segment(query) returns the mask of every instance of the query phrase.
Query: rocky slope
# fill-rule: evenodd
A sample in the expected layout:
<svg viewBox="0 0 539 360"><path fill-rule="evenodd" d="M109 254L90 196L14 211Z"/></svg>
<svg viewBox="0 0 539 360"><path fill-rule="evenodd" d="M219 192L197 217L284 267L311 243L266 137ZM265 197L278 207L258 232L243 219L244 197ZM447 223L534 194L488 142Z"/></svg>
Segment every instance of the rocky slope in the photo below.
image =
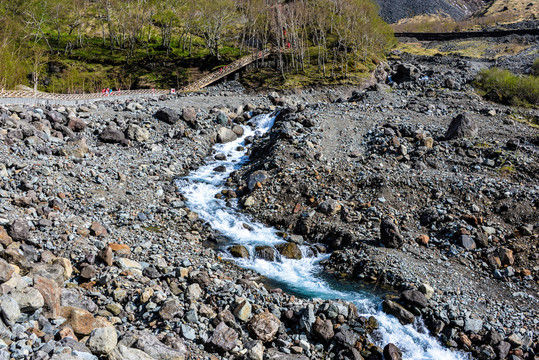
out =
<svg viewBox="0 0 539 360"><path fill-rule="evenodd" d="M360 317L354 305L346 302L298 299L277 289L267 290L256 274L223 261L207 242L219 236L187 208L175 185L175 179L200 165L216 140L217 129L244 122L253 115L275 110L266 97L241 95L241 88L228 86L196 96L143 101L107 102L74 108L56 107L0 107L0 359L158 359L324 359L335 357L343 359L382 358L383 354L398 356L399 350L389 343L385 349L374 346L368 335L378 327L376 319Z"/></svg>
<svg viewBox="0 0 539 360"><path fill-rule="evenodd" d="M448 15L457 20L461 20L468 17L485 5L486 1L482 0L436 0L428 1L406 0L374 0L379 5L380 9L379 13L381 18L388 23L395 23L402 19L424 14L434 14L443 13Z"/></svg>
<svg viewBox="0 0 539 360"><path fill-rule="evenodd" d="M246 211L283 230L283 236L290 241L322 243L334 252L324 267L335 275L409 291L416 295L402 295L399 302L407 308L407 313L390 302L383 308L407 323L415 316L422 316L429 330L448 346L472 352L473 356L482 359L535 359L537 354L539 257L537 251L539 236L539 167L539 130L517 119L539 117L538 110L514 109L488 102L473 93L468 82L484 64L459 58L418 57L395 63L378 72L379 81L389 74L394 82L391 87L380 83L368 90L349 93L328 91L326 100L313 102L312 94L270 97L274 103L285 106L272 132L267 138L256 141L251 153L253 163L232 177L228 183L237 188ZM306 107L300 105L306 101L311 103Z"/></svg>

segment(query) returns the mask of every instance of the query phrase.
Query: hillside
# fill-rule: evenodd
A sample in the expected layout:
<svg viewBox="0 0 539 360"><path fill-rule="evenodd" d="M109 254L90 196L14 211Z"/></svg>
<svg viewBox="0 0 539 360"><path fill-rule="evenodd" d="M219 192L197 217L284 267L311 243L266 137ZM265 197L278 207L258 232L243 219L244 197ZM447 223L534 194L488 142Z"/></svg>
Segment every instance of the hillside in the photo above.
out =
<svg viewBox="0 0 539 360"><path fill-rule="evenodd" d="M426 1L418 0L376 0L380 8L380 15L387 23L395 23L404 18L411 18L418 15L443 13L448 15L457 20L462 20L470 16L485 5L486 1L482 0L430 0Z"/></svg>

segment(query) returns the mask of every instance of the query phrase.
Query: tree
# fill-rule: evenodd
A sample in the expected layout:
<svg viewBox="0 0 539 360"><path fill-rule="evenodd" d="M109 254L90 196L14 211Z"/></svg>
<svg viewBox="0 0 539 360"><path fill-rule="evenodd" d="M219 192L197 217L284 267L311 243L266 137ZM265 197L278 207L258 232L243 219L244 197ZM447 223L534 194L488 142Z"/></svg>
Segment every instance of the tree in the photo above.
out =
<svg viewBox="0 0 539 360"><path fill-rule="evenodd" d="M202 37L205 41L206 47L210 52L210 54L220 59L219 47L220 47L223 41L223 37L226 27L230 26L231 21L234 17L235 13L235 4L233 0L222 0L218 1L210 0L198 0L196 6L199 13L195 29L198 36Z"/></svg>

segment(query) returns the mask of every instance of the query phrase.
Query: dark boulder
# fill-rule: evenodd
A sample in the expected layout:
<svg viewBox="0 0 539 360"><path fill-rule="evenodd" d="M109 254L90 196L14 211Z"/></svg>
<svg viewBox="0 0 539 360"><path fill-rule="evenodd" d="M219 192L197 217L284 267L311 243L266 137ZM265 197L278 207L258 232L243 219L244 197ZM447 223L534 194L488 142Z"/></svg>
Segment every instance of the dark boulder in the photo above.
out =
<svg viewBox="0 0 539 360"><path fill-rule="evenodd" d="M401 246L404 240L400 232L398 227L392 219L387 217L382 220L380 227L380 240L383 245L389 248L397 248Z"/></svg>
<svg viewBox="0 0 539 360"><path fill-rule="evenodd" d="M476 123L470 114L466 113L457 115L450 124L448 129L445 135L445 139L449 140L455 138L473 137L477 136L478 132L478 128Z"/></svg>
<svg viewBox="0 0 539 360"><path fill-rule="evenodd" d="M155 118L164 122L172 125L176 123L180 120L180 117L176 111L170 108L165 107L165 108L160 109L154 114Z"/></svg>

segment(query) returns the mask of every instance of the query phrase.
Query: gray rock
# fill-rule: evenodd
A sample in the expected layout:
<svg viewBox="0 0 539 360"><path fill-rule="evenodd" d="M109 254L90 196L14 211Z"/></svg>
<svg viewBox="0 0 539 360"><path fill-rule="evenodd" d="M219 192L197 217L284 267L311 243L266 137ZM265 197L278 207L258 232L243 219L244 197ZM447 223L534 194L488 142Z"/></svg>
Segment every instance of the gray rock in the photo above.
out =
<svg viewBox="0 0 539 360"><path fill-rule="evenodd" d="M212 336L209 340L209 343L218 350L226 352L232 350L236 345L238 338L238 334L234 330L229 327L222 321L216 328Z"/></svg>
<svg viewBox="0 0 539 360"><path fill-rule="evenodd" d="M231 130L225 127L220 127L217 133L217 142L222 143L227 143L233 141L237 139L237 135Z"/></svg>
<svg viewBox="0 0 539 360"><path fill-rule="evenodd" d="M316 320L314 312L314 308L313 304L308 304L306 310L305 308L301 317L300 316L299 324L301 329L305 329L308 333L312 333L312 327Z"/></svg>
<svg viewBox="0 0 539 360"><path fill-rule="evenodd" d="M421 292L414 290L406 290L402 292L401 296L401 300L407 304L420 308L424 308L428 305L428 301L426 295Z"/></svg>
<svg viewBox="0 0 539 360"><path fill-rule="evenodd" d="M478 129L477 125L475 121L470 114L464 113L456 116L452 121L445 135L445 137L447 140L455 138L471 137L475 137L478 133Z"/></svg>
<svg viewBox="0 0 539 360"><path fill-rule="evenodd" d="M257 183L263 184L267 181L269 177L266 171L262 170L259 170L254 172L249 176L248 181L248 187L250 191L253 191Z"/></svg>
<svg viewBox="0 0 539 360"><path fill-rule="evenodd" d="M319 317L317 317L314 324L313 325L313 334L319 339L324 342L327 342L333 338L334 336L333 324L332 323L330 319L323 320Z"/></svg>
<svg viewBox="0 0 539 360"><path fill-rule="evenodd" d="M498 357L496 358L501 359L505 359L509 353L509 352L511 348L511 344L505 341L501 341L496 345L494 346L494 350L496 353Z"/></svg>
<svg viewBox="0 0 539 360"><path fill-rule="evenodd" d="M262 341L258 341L252 340L245 343L244 347L247 351L247 356L249 360L263 360L264 352L264 347Z"/></svg>
<svg viewBox="0 0 539 360"><path fill-rule="evenodd" d="M8 295L2 295L0 298L0 313L5 323L10 326L14 325L21 315L21 311L17 302L14 298Z"/></svg>
<svg viewBox="0 0 539 360"><path fill-rule="evenodd" d="M401 360L402 358L402 353L398 347L391 343L390 343L385 346L383 351L384 359L387 360Z"/></svg>
<svg viewBox="0 0 539 360"><path fill-rule="evenodd" d="M342 207L340 203L337 201L333 199L329 199L329 200L324 201L319 205L318 209L323 213L329 216L336 214L341 211Z"/></svg>
<svg viewBox="0 0 539 360"><path fill-rule="evenodd" d="M4 259L0 258L0 283L3 283L9 280L13 275L15 271L14 267L13 267L7 263Z"/></svg>
<svg viewBox="0 0 539 360"><path fill-rule="evenodd" d="M348 348L353 348L359 339L359 338L358 334L351 330L346 328L341 328L334 337L335 341L341 345L342 346Z"/></svg>
<svg viewBox="0 0 539 360"><path fill-rule="evenodd" d="M197 124L197 117L196 110L191 107L187 107L183 109L182 113L182 117L185 122L192 128L196 128Z"/></svg>
<svg viewBox="0 0 539 360"><path fill-rule="evenodd" d="M22 289L12 291L11 295L16 301L20 308L21 312L33 312L43 307L44 305L44 299L40 292L36 289L31 287L27 287Z"/></svg>
<svg viewBox="0 0 539 360"><path fill-rule="evenodd" d="M475 333L479 332L482 329L483 325L483 321L479 319L470 318L466 318L465 321L464 327L464 331L468 333L470 332Z"/></svg>
<svg viewBox="0 0 539 360"><path fill-rule="evenodd" d="M252 307L249 301L245 300L244 300L236 307L234 311L234 315L240 320L244 322L245 322L250 318L252 310Z"/></svg>
<svg viewBox="0 0 539 360"><path fill-rule="evenodd" d="M476 244L472 237L468 235L460 235L458 239L458 245L462 247L467 250L472 250L476 249Z"/></svg>
<svg viewBox="0 0 539 360"><path fill-rule="evenodd" d="M108 360L153 360L155 359L148 355L144 352L140 350L132 348L129 348L123 345L118 345L108 356Z"/></svg>
<svg viewBox="0 0 539 360"><path fill-rule="evenodd" d="M195 283L188 286L186 294L188 299L193 300L197 300L201 297L203 292L198 283Z"/></svg>
<svg viewBox="0 0 539 360"><path fill-rule="evenodd" d="M101 133L99 137L100 140L105 143L121 143L125 141L125 137L123 133L118 129L114 126L110 125L111 126L106 127Z"/></svg>
<svg viewBox="0 0 539 360"><path fill-rule="evenodd" d="M141 127L135 124L130 124L127 129L126 132L126 137L129 139L134 140L138 142L143 142L147 141L150 137L150 133L148 130Z"/></svg>
<svg viewBox="0 0 539 360"><path fill-rule="evenodd" d="M114 350L117 344L117 335L116 331L114 327L103 327L101 328L97 328L92 331L88 339L87 344L88 348L92 351L92 353L101 355L108 354Z"/></svg>
<svg viewBox="0 0 539 360"><path fill-rule="evenodd" d="M281 323L279 319L274 315L268 312L264 312L255 315L251 320L248 325L248 329L252 336L264 342L269 342L273 340L278 330Z"/></svg>
<svg viewBox="0 0 539 360"><path fill-rule="evenodd" d="M29 239L30 235L30 229L27 221L23 219L15 219L11 224L8 230L8 233L11 238L15 241L26 241Z"/></svg>
<svg viewBox="0 0 539 360"><path fill-rule="evenodd" d="M182 335L185 339L190 340L192 341L196 339L196 333L194 329L188 325L186 324L182 324L181 327L181 331Z"/></svg>
<svg viewBox="0 0 539 360"><path fill-rule="evenodd" d="M119 345L122 345L126 347L133 347L141 350L155 360L184 360L187 354L187 350L184 344L180 342L176 343L175 348L167 346L159 341L155 335L145 332L132 332L124 335L124 337L120 340Z"/></svg>
<svg viewBox="0 0 539 360"><path fill-rule="evenodd" d="M160 109L154 114L155 118L164 122L172 125L176 123L180 120L180 117L176 111L170 108L165 107L165 108Z"/></svg>

